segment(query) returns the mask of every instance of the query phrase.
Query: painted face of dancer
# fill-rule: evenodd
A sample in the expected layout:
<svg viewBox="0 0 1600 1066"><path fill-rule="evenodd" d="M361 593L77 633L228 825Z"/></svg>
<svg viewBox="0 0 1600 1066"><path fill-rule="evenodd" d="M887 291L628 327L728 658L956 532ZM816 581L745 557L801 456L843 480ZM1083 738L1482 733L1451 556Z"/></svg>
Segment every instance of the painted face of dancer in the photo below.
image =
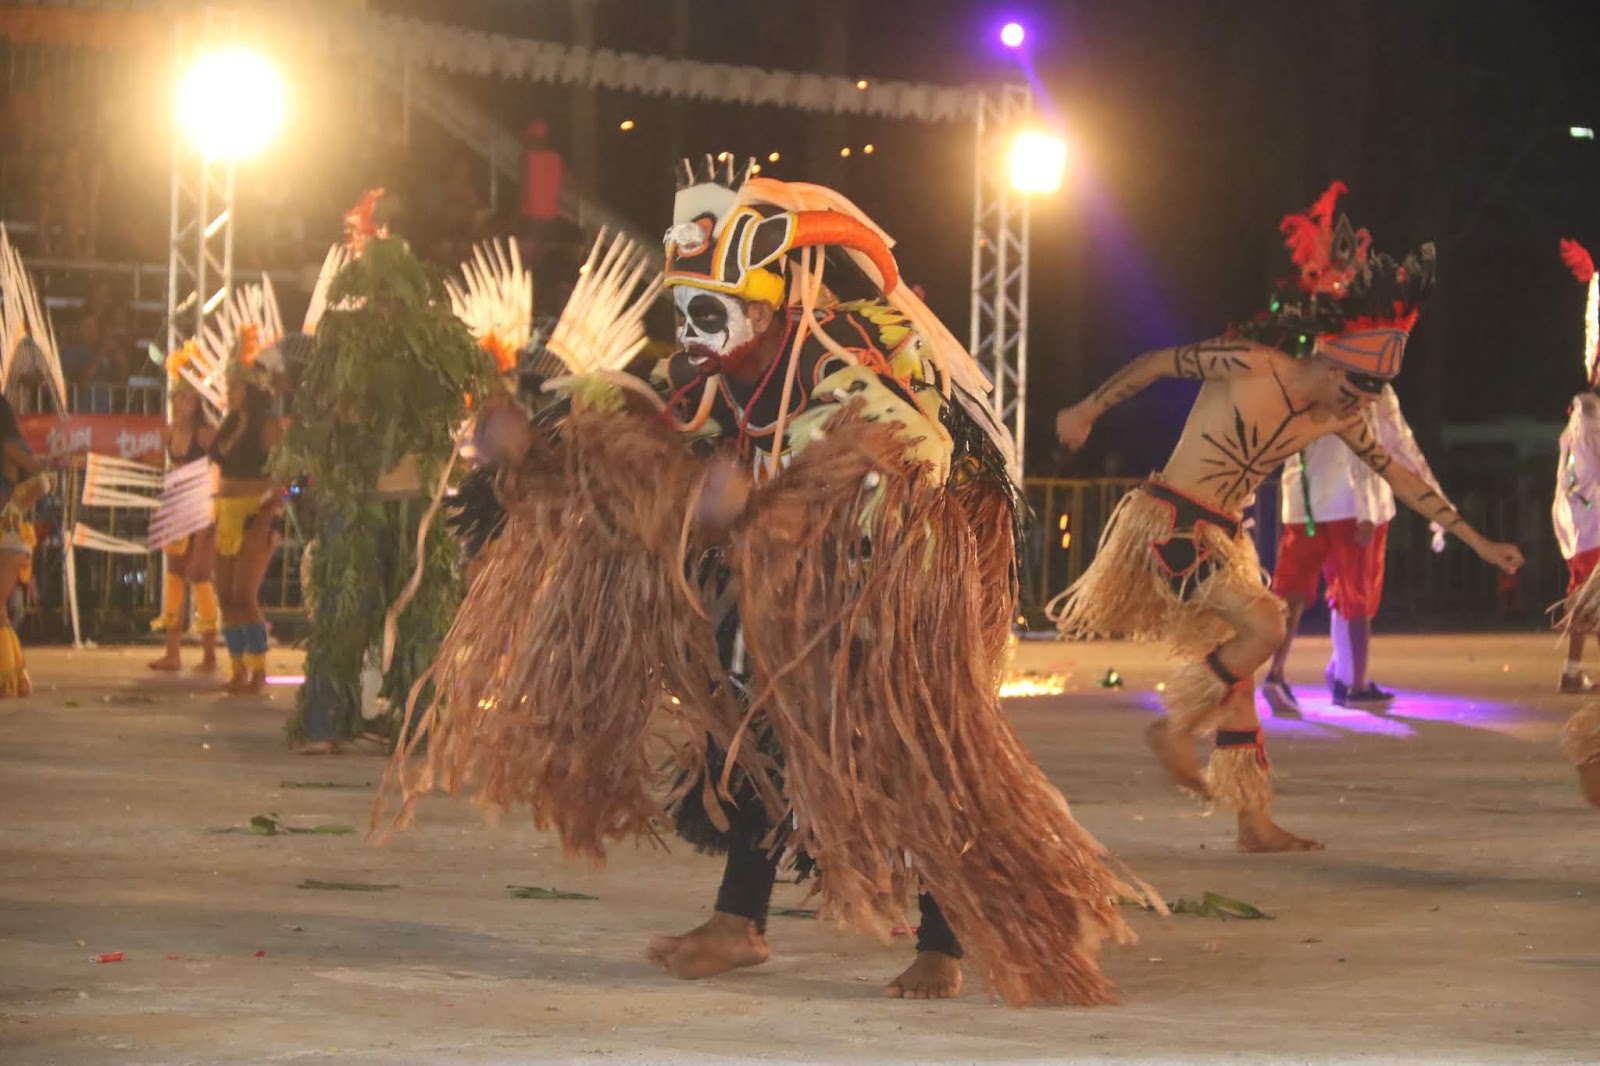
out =
<svg viewBox="0 0 1600 1066"><path fill-rule="evenodd" d="M1383 379L1350 371L1327 359L1319 356L1307 364L1312 385L1310 398L1325 412L1339 418L1346 418L1373 406L1381 396L1385 383Z"/></svg>
<svg viewBox="0 0 1600 1066"><path fill-rule="evenodd" d="M681 286L672 290L679 323L678 339L682 348L696 366L714 365L718 371L737 377L752 369L751 363L764 334L774 320L775 311L765 303L742 301L732 296Z"/></svg>

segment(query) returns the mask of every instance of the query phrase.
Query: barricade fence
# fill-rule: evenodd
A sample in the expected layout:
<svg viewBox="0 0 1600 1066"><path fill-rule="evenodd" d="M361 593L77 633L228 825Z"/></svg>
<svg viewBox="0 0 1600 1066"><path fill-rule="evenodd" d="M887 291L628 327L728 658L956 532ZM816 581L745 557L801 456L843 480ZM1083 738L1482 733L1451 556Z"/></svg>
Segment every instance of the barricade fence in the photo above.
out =
<svg viewBox="0 0 1600 1066"><path fill-rule="evenodd" d="M1539 486L1530 485L1510 494L1464 493L1457 500L1468 520L1489 538L1517 542L1528 559L1522 577L1506 581L1459 542L1450 542L1442 555L1431 552L1427 524L1403 509L1390 529L1385 597L1376 624L1387 630L1529 628L1544 625L1547 608L1564 594L1565 568L1548 525L1548 497ZM1131 478L1064 479L1040 478L1027 480L1024 491L1033 515L1020 558L1021 621L1030 628L1044 628L1044 605L1080 575L1092 559L1104 527L1122 496L1141 482ZM34 568L37 597L20 620L26 640L70 640L63 566L64 538L78 519L115 537L142 542L150 513L141 509L79 508L84 462L81 454L63 462L58 489L37 508L39 539ZM124 556L81 549L74 556L83 637L99 642L137 639L149 633L150 623L160 612L160 553ZM292 623L304 618L299 567L303 546L299 530L290 522L261 591L263 605L277 622ZM1277 482L1274 478L1260 490L1250 525L1266 570L1275 564L1279 532ZM1311 625L1319 624L1318 607L1307 614Z"/></svg>

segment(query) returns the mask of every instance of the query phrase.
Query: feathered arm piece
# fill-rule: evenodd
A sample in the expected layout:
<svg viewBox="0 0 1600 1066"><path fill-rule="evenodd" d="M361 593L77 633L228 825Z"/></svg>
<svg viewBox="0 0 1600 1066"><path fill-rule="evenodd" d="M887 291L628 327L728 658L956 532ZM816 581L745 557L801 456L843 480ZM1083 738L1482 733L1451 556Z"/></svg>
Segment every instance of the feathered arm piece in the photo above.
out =
<svg viewBox="0 0 1600 1066"><path fill-rule="evenodd" d="M499 372L505 375L516 368L519 353L530 341L533 310L533 278L521 262L517 245L496 240L475 247L472 259L462 264L463 285L447 278L446 285L453 312L464 322L482 347L494 357Z"/></svg>
<svg viewBox="0 0 1600 1066"><path fill-rule="evenodd" d="M309 336L314 336L322 318L328 309L328 290L333 280L350 261L351 256L343 245L336 244L329 247L313 289L302 327L302 332Z"/></svg>
<svg viewBox="0 0 1600 1066"><path fill-rule="evenodd" d="M660 277L639 289L651 266L646 256L622 234L617 234L607 247L607 232L600 232L577 283L546 345L565 365L572 374L622 371L647 342L642 318L661 291Z"/></svg>
<svg viewBox="0 0 1600 1066"><path fill-rule="evenodd" d="M25 337L31 337L43 361L58 411L66 412L66 386L52 322L39 298L19 252L11 243L3 225L0 225L0 288L4 291L0 304L0 321L4 327L3 347L0 351L0 388L9 386L19 345Z"/></svg>

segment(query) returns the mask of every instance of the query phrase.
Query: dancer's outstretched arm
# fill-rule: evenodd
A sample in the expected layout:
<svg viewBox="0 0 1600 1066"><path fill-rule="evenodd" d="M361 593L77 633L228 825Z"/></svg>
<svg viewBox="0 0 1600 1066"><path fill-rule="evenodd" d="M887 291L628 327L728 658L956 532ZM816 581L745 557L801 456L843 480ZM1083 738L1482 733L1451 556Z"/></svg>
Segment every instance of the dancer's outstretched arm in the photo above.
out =
<svg viewBox="0 0 1600 1066"><path fill-rule="evenodd" d="M1087 398L1059 412L1057 418L1057 433L1061 443L1075 451L1082 447L1095 421L1109 409L1123 402L1161 378L1180 378L1194 380L1218 380L1264 373L1270 365L1266 350L1245 339L1224 337L1195 344L1154 351L1138 356L1109 378Z"/></svg>
<svg viewBox="0 0 1600 1066"><path fill-rule="evenodd" d="M1523 556L1514 544L1489 541L1473 528L1443 496L1407 467L1395 461L1377 440L1366 418L1355 418L1337 430L1339 437L1358 457L1389 483L1397 498L1428 521L1438 524L1462 541L1485 561L1508 573L1516 573L1523 566Z"/></svg>

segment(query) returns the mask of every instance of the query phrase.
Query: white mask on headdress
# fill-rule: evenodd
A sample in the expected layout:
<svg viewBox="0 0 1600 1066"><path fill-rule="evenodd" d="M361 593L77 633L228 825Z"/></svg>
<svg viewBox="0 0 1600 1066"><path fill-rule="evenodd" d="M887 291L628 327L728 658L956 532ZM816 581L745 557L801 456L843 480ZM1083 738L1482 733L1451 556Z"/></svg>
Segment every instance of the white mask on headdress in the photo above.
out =
<svg viewBox="0 0 1600 1066"><path fill-rule="evenodd" d="M693 358L702 359L709 357L720 359L745 347L755 340L756 335L742 301L732 296L687 286L677 286L672 289L675 306L679 317L678 339L683 350Z"/></svg>

